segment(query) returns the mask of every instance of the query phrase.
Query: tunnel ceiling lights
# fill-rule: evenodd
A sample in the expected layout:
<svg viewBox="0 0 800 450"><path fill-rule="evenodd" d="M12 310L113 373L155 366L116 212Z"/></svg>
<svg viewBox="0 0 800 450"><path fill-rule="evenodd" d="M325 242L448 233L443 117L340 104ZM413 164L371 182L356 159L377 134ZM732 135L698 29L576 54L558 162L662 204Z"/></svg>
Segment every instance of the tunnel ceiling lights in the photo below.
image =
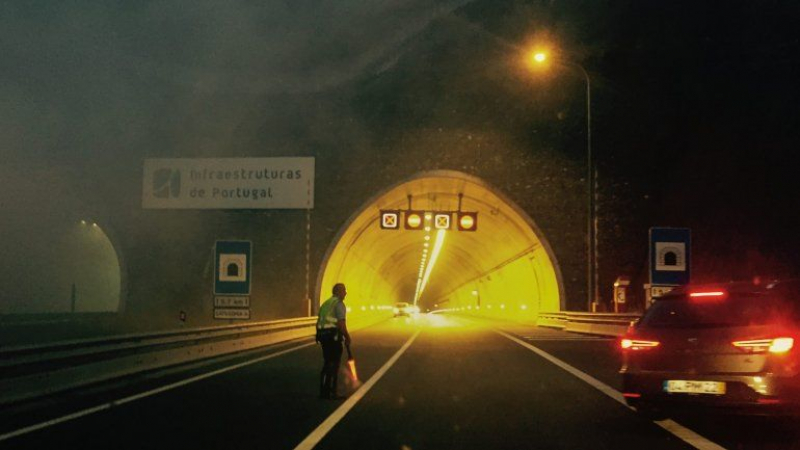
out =
<svg viewBox="0 0 800 450"><path fill-rule="evenodd" d="M400 217L402 213L404 217L403 223L406 230L416 231L420 230L431 231L431 226L425 221L431 221L434 229L439 230L451 230L453 227L453 214L456 215L457 230L470 232L477 230L478 212L448 211L432 211L410 210L403 211L397 210L380 210L380 225L381 229L390 230L400 230Z"/></svg>

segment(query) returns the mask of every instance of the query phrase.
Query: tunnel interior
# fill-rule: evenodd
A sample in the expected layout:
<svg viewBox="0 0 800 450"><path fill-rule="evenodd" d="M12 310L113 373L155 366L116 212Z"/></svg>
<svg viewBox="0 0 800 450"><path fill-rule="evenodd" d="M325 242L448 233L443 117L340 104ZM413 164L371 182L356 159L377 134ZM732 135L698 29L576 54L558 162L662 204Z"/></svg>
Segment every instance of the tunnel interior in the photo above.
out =
<svg viewBox="0 0 800 450"><path fill-rule="evenodd" d="M0 315L62 314L67 313L104 313L119 312L124 305L121 297L122 277L120 258L106 229L107 224L97 219L89 206L79 199L70 183L47 172L0 170L0 176L9 181L11 188L0 192L0 202L3 206L3 213L0 217L0 243L4 256L0 261L0 284L6 288L0 302ZM49 183L40 183L40 179L48 179ZM62 192L58 197L52 192Z"/></svg>
<svg viewBox="0 0 800 450"><path fill-rule="evenodd" d="M328 298L335 283L344 282L348 289L347 306L354 315L390 310L396 302L416 303L422 311L448 310L480 315L526 320L535 319L539 311L560 311L563 303L563 287L557 263L548 243L531 218L503 194L476 177L453 171L438 171L419 174L388 188L371 199L344 225L331 245L323 262L317 286L317 298L320 303ZM475 231L459 231L457 214L452 215L453 224L449 230L442 231L435 229L433 214L423 214L424 223L420 230L405 229L405 211L459 211L464 212L477 212ZM381 228L381 211L400 210L399 230Z"/></svg>

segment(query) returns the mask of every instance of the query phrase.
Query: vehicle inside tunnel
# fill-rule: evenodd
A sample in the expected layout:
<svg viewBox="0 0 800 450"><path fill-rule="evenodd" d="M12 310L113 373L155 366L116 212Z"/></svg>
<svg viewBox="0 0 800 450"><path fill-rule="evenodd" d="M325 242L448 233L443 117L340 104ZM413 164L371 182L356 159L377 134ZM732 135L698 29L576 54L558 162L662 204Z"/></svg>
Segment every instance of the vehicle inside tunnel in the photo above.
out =
<svg viewBox="0 0 800 450"><path fill-rule="evenodd" d="M318 304L328 297L335 282L344 282L348 287L347 306L354 315L392 309L394 303L405 302L417 305L421 311L447 310L478 315L519 320L534 320L539 311L559 311L563 308L564 290L559 269L554 253L533 220L502 193L478 178L455 171L435 171L421 173L386 189L372 198L350 217L328 249L320 271L317 286ZM382 212L393 212L387 223L382 223ZM435 222L438 216L450 217L449 221Z"/></svg>

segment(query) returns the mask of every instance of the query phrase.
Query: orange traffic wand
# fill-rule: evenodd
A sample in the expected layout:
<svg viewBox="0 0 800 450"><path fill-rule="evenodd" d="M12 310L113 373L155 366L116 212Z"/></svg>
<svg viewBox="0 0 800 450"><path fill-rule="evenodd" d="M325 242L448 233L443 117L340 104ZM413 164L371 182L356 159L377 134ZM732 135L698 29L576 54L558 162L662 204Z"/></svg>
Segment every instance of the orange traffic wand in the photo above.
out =
<svg viewBox="0 0 800 450"><path fill-rule="evenodd" d="M358 381L357 371L356 368L355 359L353 358L351 350L349 344L345 347L347 348L348 356L347 364L352 378L354 381Z"/></svg>

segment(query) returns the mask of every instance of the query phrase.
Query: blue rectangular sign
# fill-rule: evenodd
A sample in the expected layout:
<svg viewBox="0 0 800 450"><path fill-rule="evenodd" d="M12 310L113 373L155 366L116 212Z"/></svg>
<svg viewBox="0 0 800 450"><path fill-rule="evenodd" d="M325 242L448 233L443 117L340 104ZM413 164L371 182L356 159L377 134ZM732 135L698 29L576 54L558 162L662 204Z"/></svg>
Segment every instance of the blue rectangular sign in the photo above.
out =
<svg viewBox="0 0 800 450"><path fill-rule="evenodd" d="M690 229L683 228L651 227L649 233L649 250L650 284L660 286L673 286L684 285L690 283L691 261L690 255L691 239Z"/></svg>
<svg viewBox="0 0 800 450"><path fill-rule="evenodd" d="M215 250L214 295L249 295L252 276L251 270L252 264L252 243L248 241L216 241Z"/></svg>

